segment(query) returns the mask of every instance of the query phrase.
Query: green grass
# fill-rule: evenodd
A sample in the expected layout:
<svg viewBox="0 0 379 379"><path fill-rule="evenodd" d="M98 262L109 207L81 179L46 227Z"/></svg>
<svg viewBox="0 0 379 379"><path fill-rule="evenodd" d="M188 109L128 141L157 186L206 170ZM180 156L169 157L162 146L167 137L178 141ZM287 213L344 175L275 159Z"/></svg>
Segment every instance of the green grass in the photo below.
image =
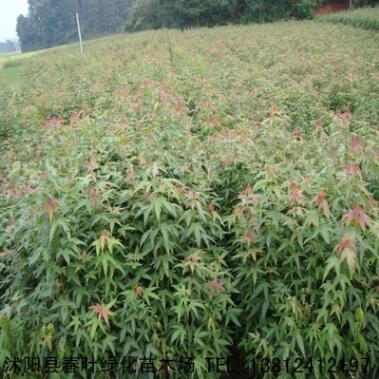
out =
<svg viewBox="0 0 379 379"><path fill-rule="evenodd" d="M4 85L9 85L18 81L20 77L20 68L16 67L11 67L13 68L9 68L6 70L2 70L4 71L0 72L0 82Z"/></svg>
<svg viewBox="0 0 379 379"><path fill-rule="evenodd" d="M0 55L0 69L1 71L4 67L4 65L10 62L16 61L24 59L29 58L36 55L36 52L33 52L29 53L16 53L12 54Z"/></svg>
<svg viewBox="0 0 379 379"><path fill-rule="evenodd" d="M2 86L11 85L16 83L21 79L22 73L27 67L30 61L30 58L43 54L54 54L70 46L71 45L61 46L55 48L25 53L14 53L10 54L0 55L0 82Z"/></svg>
<svg viewBox="0 0 379 379"><path fill-rule="evenodd" d="M19 53L3 55L0 55L0 84L3 86L8 86L15 83L20 79L22 70L22 66L27 64L27 59L36 55L36 52L26 53L23 54Z"/></svg>
<svg viewBox="0 0 379 379"><path fill-rule="evenodd" d="M341 12L336 13L325 16L319 17L318 20L323 22L327 22L347 25L366 29L379 31L379 6L373 7L363 8L351 11Z"/></svg>

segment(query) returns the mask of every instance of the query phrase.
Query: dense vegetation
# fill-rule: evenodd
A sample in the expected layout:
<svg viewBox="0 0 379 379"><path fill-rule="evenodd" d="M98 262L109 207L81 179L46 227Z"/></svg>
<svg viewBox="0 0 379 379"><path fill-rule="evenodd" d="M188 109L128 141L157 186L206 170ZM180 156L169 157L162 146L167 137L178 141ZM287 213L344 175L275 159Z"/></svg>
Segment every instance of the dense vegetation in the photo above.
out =
<svg viewBox="0 0 379 379"><path fill-rule="evenodd" d="M358 9L351 12L345 12L333 14L323 17L319 20L334 23L339 23L363 28L368 29L379 31L379 6L374 8L368 8Z"/></svg>
<svg viewBox="0 0 379 379"><path fill-rule="evenodd" d="M279 0L277 1L267 0L153 0L135 0L127 25L126 30L132 30L155 29L165 27L185 28L192 26L210 26L223 24L240 22L244 23L251 22L265 22L291 18L300 19L304 19L313 17L312 10L317 6L329 2L321 0ZM355 6L372 5L379 2L376 0L362 0L350 1L346 0L345 3Z"/></svg>
<svg viewBox="0 0 379 379"><path fill-rule="evenodd" d="M17 32L24 52L48 48L50 47L69 43L77 40L77 35L76 12L80 14L82 33L85 39L93 38L97 36L121 32L127 19L129 8L133 0L28 0L29 6L29 12L27 16L20 15L17 21Z"/></svg>
<svg viewBox="0 0 379 379"><path fill-rule="evenodd" d="M229 23L264 22L291 18L302 19L312 17L312 9L316 6L326 2L322 0L280 0L276 1L262 0L60 0L29 0L29 15L18 17L17 32L20 39L23 51L32 51L69 43L77 40L77 29L75 13L79 12L83 36L85 40L99 36L119 32L125 28L130 31L164 28L185 28L195 26L211 26ZM379 0L355 0L350 3L354 6L370 5L375 4Z"/></svg>
<svg viewBox="0 0 379 379"><path fill-rule="evenodd" d="M192 30L148 32L90 42L83 57L72 47L40 53L18 68L22 79L4 87L0 95L0 363L13 356L84 356L130 355L174 358L194 356L197 377L218 378L218 374L207 374L205 357L224 357L232 353L249 367L254 360L260 373L243 377L270 377L279 366L282 378L293 378L297 358L307 359L299 378L349 377L356 370L355 378L378 378L379 330L379 135L378 34L361 29L311 21ZM270 360L270 372L264 374L266 359L278 358L282 364ZM326 374L334 359L338 363L335 374ZM289 358L288 374L283 362ZM107 377L98 371L95 378ZM368 357L367 370L361 368Z"/></svg>

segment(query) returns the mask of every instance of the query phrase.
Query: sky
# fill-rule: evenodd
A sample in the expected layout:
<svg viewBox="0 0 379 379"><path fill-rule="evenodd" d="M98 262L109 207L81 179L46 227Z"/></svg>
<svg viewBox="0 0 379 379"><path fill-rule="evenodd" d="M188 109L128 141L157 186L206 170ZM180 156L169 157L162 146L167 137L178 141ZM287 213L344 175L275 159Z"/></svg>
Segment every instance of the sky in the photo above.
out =
<svg viewBox="0 0 379 379"><path fill-rule="evenodd" d="M27 15L28 5L27 0L0 0L0 41L4 41L7 39L13 39L17 38L16 27L16 23L17 17L21 14Z"/></svg>

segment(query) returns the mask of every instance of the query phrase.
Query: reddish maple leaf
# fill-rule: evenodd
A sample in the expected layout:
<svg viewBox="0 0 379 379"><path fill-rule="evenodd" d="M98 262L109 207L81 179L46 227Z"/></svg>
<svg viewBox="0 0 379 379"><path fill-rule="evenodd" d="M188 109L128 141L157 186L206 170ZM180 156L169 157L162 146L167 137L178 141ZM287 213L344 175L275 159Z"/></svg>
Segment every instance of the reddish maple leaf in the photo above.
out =
<svg viewBox="0 0 379 379"><path fill-rule="evenodd" d="M100 191L101 190L97 187L93 188L89 191L89 198L92 204L95 205L99 204L101 200Z"/></svg>
<svg viewBox="0 0 379 379"><path fill-rule="evenodd" d="M250 184L248 184L242 192L241 195L250 195L252 193L252 189Z"/></svg>
<svg viewBox="0 0 379 379"><path fill-rule="evenodd" d="M44 126L47 128L56 128L62 125L62 119L60 117L56 116L55 116L49 119L45 120Z"/></svg>
<svg viewBox="0 0 379 379"><path fill-rule="evenodd" d="M186 257L187 264L189 267L192 273L193 273L196 268L199 264L201 260L201 257L200 257L198 252L196 252Z"/></svg>
<svg viewBox="0 0 379 379"><path fill-rule="evenodd" d="M94 175L95 171L98 167L96 159L92 156L91 156L87 158L86 163L87 167L87 171L88 175Z"/></svg>
<svg viewBox="0 0 379 379"><path fill-rule="evenodd" d="M210 126L215 127L220 126L221 124L220 120L216 117L214 117L210 122Z"/></svg>
<svg viewBox="0 0 379 379"><path fill-rule="evenodd" d="M275 104L272 104L269 110L269 113L274 116L277 115L279 115L277 107Z"/></svg>
<svg viewBox="0 0 379 379"><path fill-rule="evenodd" d="M123 208L119 206L112 207L110 206L106 208L111 214L116 215L121 215L121 211L125 209L126 208Z"/></svg>
<svg viewBox="0 0 379 379"><path fill-rule="evenodd" d="M211 298L225 290L224 289L221 281L215 279L206 283L206 286L209 290L209 295Z"/></svg>
<svg viewBox="0 0 379 379"><path fill-rule="evenodd" d="M315 129L317 132L321 132L323 129L323 125L319 122L317 122L315 126Z"/></svg>
<svg viewBox="0 0 379 379"><path fill-rule="evenodd" d="M143 295L144 291L143 287L142 287L137 284L133 287L135 288L135 292L138 297L141 297Z"/></svg>
<svg viewBox="0 0 379 379"><path fill-rule="evenodd" d="M247 231L243 237L242 241L249 245L257 239L257 235L254 229L250 229L252 230Z"/></svg>
<svg viewBox="0 0 379 379"><path fill-rule="evenodd" d="M232 215L233 217L237 217L243 210L242 208L238 207L234 208L233 207Z"/></svg>
<svg viewBox="0 0 379 379"><path fill-rule="evenodd" d="M359 136L354 136L352 139L351 145L350 145L352 150L358 152L363 152L364 148L363 142Z"/></svg>
<svg viewBox="0 0 379 379"><path fill-rule="evenodd" d="M353 209L345 215L344 215L342 220L344 221L346 225L351 225L353 222L358 223L362 230L365 230L366 226L368 227L371 225L371 221L369 217L365 214L363 208L358 202Z"/></svg>
<svg viewBox="0 0 379 379"><path fill-rule="evenodd" d="M199 201L200 201L201 197L200 198L200 193L196 191L188 191L185 195L186 199L190 200Z"/></svg>
<svg viewBox="0 0 379 379"><path fill-rule="evenodd" d="M59 206L59 202L57 200L49 198L44 204L42 210L45 212L49 214L49 218L51 219L53 215L57 212Z"/></svg>
<svg viewBox="0 0 379 379"><path fill-rule="evenodd" d="M111 233L107 230L103 230L99 238L100 246L102 250L103 250L110 240L111 238Z"/></svg>
<svg viewBox="0 0 379 379"><path fill-rule="evenodd" d="M208 211L211 213L215 212L215 207L213 203L208 203L207 206Z"/></svg>
<svg viewBox="0 0 379 379"><path fill-rule="evenodd" d="M341 120L345 127L349 127L351 123L352 119L352 115L348 108L347 109L346 107L345 112L338 112L336 113L337 117Z"/></svg>
<svg viewBox="0 0 379 379"><path fill-rule="evenodd" d="M292 181L290 181L290 186L289 199L292 201L299 202L302 198L302 192L297 186L296 182Z"/></svg>
<svg viewBox="0 0 379 379"><path fill-rule="evenodd" d="M302 132L300 128L296 128L293 133L292 135L292 139L295 140L301 140L303 137Z"/></svg>
<svg viewBox="0 0 379 379"><path fill-rule="evenodd" d="M317 196L316 195L315 202L319 205L321 205L326 199L326 193L324 191L320 191Z"/></svg>
<svg viewBox="0 0 379 379"><path fill-rule="evenodd" d="M252 189L249 183L242 192L238 195L238 199L245 201L247 201L252 194Z"/></svg>
<svg viewBox="0 0 379 379"><path fill-rule="evenodd" d="M1 253L0 251L0 258L8 258L12 255L13 251L9 249L5 248Z"/></svg>
<svg viewBox="0 0 379 379"><path fill-rule="evenodd" d="M109 326L109 318L110 312L106 307L99 304L95 304L89 307L91 309L93 313L98 314L100 319L104 320L107 325Z"/></svg>
<svg viewBox="0 0 379 379"><path fill-rule="evenodd" d="M326 194L324 191L320 191L314 200L319 206L319 207L323 209L326 215L329 216L330 214L330 208L327 200L326 199Z"/></svg>
<svg viewBox="0 0 379 379"><path fill-rule="evenodd" d="M356 268L358 259L354 240L352 238L346 237L347 238L343 238L341 242L337 245L335 249L337 253L342 261L345 261L348 266L350 273L354 272Z"/></svg>
<svg viewBox="0 0 379 379"><path fill-rule="evenodd" d="M358 176L358 177L362 178L362 171L360 167L356 165L348 164L344 166L344 171L352 175Z"/></svg>
<svg viewBox="0 0 379 379"><path fill-rule="evenodd" d="M76 111L75 111L71 113L70 120L70 124L72 125L78 123L80 116L80 114Z"/></svg>
<svg viewBox="0 0 379 379"><path fill-rule="evenodd" d="M193 254L189 256L185 259L188 261L193 263L197 263L199 262L201 258L197 255L195 254Z"/></svg>
<svg viewBox="0 0 379 379"><path fill-rule="evenodd" d="M340 253L347 249L351 249L355 250L355 243L353 239L351 238L343 238L340 243L336 245L336 251Z"/></svg>
<svg viewBox="0 0 379 379"><path fill-rule="evenodd" d="M260 200L260 196L252 193L252 190L250 185L249 185L239 194L238 199L239 199L247 203L247 204L251 204L257 207L259 204Z"/></svg>

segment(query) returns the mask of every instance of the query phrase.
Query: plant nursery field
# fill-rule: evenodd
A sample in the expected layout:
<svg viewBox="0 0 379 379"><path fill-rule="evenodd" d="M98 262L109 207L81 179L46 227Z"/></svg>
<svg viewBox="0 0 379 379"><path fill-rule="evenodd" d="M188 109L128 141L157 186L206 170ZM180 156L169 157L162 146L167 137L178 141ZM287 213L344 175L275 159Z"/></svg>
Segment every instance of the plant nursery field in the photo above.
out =
<svg viewBox="0 0 379 379"><path fill-rule="evenodd" d="M17 79L5 80L8 66L0 70L0 371L5 379L23 377L23 366L30 378L226 378L227 367L242 370L237 378L357 378L374 379L379 377L379 33L373 30L316 21L306 21L179 31L165 30L106 38L88 43L82 57L77 46L49 50L17 61ZM36 357L34 367L25 367L26 357Z"/></svg>

